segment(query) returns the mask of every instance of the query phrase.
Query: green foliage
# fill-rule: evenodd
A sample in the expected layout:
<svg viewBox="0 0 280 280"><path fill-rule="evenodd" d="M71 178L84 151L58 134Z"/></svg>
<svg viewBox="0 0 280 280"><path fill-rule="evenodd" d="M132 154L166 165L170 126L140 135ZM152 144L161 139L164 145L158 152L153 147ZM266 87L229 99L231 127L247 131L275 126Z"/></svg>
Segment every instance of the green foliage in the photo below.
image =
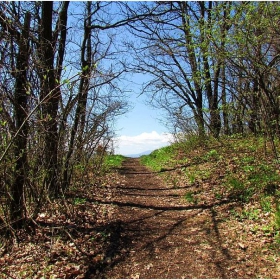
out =
<svg viewBox="0 0 280 280"><path fill-rule="evenodd" d="M196 175L192 172L189 172L189 170L186 174L188 177L191 184L193 184L194 183L196 179Z"/></svg>
<svg viewBox="0 0 280 280"><path fill-rule="evenodd" d="M168 182L171 182L173 188L177 188L179 184L179 180L178 176L175 175L175 176L172 174L166 174L166 177L165 177Z"/></svg>
<svg viewBox="0 0 280 280"><path fill-rule="evenodd" d="M5 125L6 127L7 121L3 120L5 121L0 120L0 125L4 127Z"/></svg>
<svg viewBox="0 0 280 280"><path fill-rule="evenodd" d="M171 146L164 147L156 150L151 153L152 154L142 156L140 159L141 163L147 166L153 170L156 171L161 171L163 167L169 163L170 162L172 162L172 158L174 151L174 145L169 145Z"/></svg>
<svg viewBox="0 0 280 280"><path fill-rule="evenodd" d="M264 212L268 213L272 211L272 203L271 199L272 200L270 196L263 196L262 198L261 196L260 203L261 207Z"/></svg>
<svg viewBox="0 0 280 280"><path fill-rule="evenodd" d="M230 173L226 176L225 183L231 193L231 195L247 203L254 194L262 197L263 194L268 195L275 195L276 187L280 182L280 176L277 172L275 166L271 163L266 162L255 153L260 149L261 138L257 139L247 138L239 141L235 139L232 146L235 152L235 157L232 158L236 167L235 171ZM262 208L270 212L270 203L268 198L264 198L261 200ZM253 149L255 152L253 157L251 152ZM239 151L243 152L239 155Z"/></svg>
<svg viewBox="0 0 280 280"><path fill-rule="evenodd" d="M243 210L242 214L244 215L242 216L246 219L253 220L258 220L259 218L260 210L258 209L250 209L248 210Z"/></svg>
<svg viewBox="0 0 280 280"><path fill-rule="evenodd" d="M252 196L254 192L252 188L248 188L243 180L237 177L231 175L227 178L226 185L228 186L230 193L230 195L231 197L243 202L248 202Z"/></svg>
<svg viewBox="0 0 280 280"><path fill-rule="evenodd" d="M120 155L106 155L104 159L104 164L105 168L109 168L120 167L122 163L125 159L127 157Z"/></svg>
<svg viewBox="0 0 280 280"><path fill-rule="evenodd" d="M88 70L89 69L89 65L87 65L82 68L82 69L84 72Z"/></svg>
<svg viewBox="0 0 280 280"><path fill-rule="evenodd" d="M275 219L275 224L276 230L280 230L280 204L278 201L276 204Z"/></svg>
<svg viewBox="0 0 280 280"><path fill-rule="evenodd" d="M221 199L223 198L223 194L220 192L215 191L214 194L215 198L220 200Z"/></svg>
<svg viewBox="0 0 280 280"><path fill-rule="evenodd" d="M205 155L205 159L209 160L214 159L219 159L219 152L218 154L217 150L213 149L211 150Z"/></svg>
<svg viewBox="0 0 280 280"><path fill-rule="evenodd" d="M238 178L231 176L227 179L227 184L232 188L235 190L240 190L244 189L244 183Z"/></svg>
<svg viewBox="0 0 280 280"><path fill-rule="evenodd" d="M203 146L207 146L211 140L210 138L206 138L202 139L199 135L181 135L178 140L178 142L173 146L175 147L179 150L182 150L186 152L193 151L193 150L201 148Z"/></svg>
<svg viewBox="0 0 280 280"><path fill-rule="evenodd" d="M188 153L193 151L202 147L205 148L211 144L213 140L210 138L202 138L197 135L179 135L177 141L177 142L169 146L158 149L154 151L150 154L141 157L141 163L149 167L155 171L161 171L166 166L170 167L176 165L180 165L180 164L184 165L188 160L187 156L180 160L180 153L188 154ZM214 158L221 158L217 151L213 149L205 156L205 159ZM197 156L196 159L198 162L204 159L204 156Z"/></svg>
<svg viewBox="0 0 280 280"><path fill-rule="evenodd" d="M193 192L187 192L184 196L184 198L187 202L196 204L197 202L197 198L195 197Z"/></svg>
<svg viewBox="0 0 280 280"><path fill-rule="evenodd" d="M75 169L81 171L82 173L85 169L85 165L80 163L75 165Z"/></svg>
<svg viewBox="0 0 280 280"><path fill-rule="evenodd" d="M238 210L233 209L229 212L231 212L231 216L232 215L237 219L241 221L242 220L257 220L259 219L260 211L259 209L243 209L242 211L238 211Z"/></svg>
<svg viewBox="0 0 280 280"><path fill-rule="evenodd" d="M86 200L85 198L81 198L77 197L73 199L73 203L74 205L78 205L85 204Z"/></svg>
<svg viewBox="0 0 280 280"><path fill-rule="evenodd" d="M212 169L207 166L205 167L198 168L200 169L190 167L185 173L189 180L190 184L193 184L195 181L200 180L206 180L210 178L212 174Z"/></svg>

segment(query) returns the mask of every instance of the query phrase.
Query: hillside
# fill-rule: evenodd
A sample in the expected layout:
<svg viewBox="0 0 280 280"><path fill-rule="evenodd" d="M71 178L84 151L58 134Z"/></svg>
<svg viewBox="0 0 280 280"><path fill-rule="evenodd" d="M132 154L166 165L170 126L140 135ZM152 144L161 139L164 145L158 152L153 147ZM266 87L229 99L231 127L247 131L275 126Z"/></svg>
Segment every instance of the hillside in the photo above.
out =
<svg viewBox="0 0 280 280"><path fill-rule="evenodd" d="M14 232L13 242L2 247L0 278L193 278L278 278L280 274L279 260L280 232L279 185L280 179L278 166L268 145L263 138L231 138L218 141L208 140L201 143L193 137L186 141L160 149L140 158L127 158L119 156L109 156L107 162L111 169L97 179L88 174L88 183L73 187L66 195L64 200L59 199L52 203L52 207L40 212L29 231Z"/></svg>

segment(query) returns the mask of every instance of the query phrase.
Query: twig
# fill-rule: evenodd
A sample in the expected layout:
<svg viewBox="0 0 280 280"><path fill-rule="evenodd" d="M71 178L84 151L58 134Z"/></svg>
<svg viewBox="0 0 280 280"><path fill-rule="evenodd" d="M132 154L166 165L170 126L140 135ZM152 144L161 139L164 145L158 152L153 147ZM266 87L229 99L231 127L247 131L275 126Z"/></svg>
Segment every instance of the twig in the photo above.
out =
<svg viewBox="0 0 280 280"><path fill-rule="evenodd" d="M12 144L16 138L19 133L22 129L25 124L39 107L43 102L47 100L53 92L53 91L61 86L63 84L59 85L49 92L34 108L29 114L23 122L10 141L10 142L1 156L0 160L0 164L9 150ZM71 78L72 79L79 75L79 73L75 75Z"/></svg>
<svg viewBox="0 0 280 280"><path fill-rule="evenodd" d="M64 230L65 232L74 244L78 250L79 251L83 254L87 256L88 257L94 257L95 255L96 254L91 254L85 251L78 245L69 232L65 229Z"/></svg>

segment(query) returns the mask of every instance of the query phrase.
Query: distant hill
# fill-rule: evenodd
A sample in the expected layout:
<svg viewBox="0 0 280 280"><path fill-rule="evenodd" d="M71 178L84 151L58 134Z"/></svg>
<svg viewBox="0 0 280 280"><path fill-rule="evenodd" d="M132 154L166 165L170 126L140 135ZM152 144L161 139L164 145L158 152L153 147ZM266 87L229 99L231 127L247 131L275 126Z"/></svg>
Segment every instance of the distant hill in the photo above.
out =
<svg viewBox="0 0 280 280"><path fill-rule="evenodd" d="M142 153L135 154L125 155L128 157L136 158L141 156L150 154L153 150L147 150L149 151L140 152Z"/></svg>

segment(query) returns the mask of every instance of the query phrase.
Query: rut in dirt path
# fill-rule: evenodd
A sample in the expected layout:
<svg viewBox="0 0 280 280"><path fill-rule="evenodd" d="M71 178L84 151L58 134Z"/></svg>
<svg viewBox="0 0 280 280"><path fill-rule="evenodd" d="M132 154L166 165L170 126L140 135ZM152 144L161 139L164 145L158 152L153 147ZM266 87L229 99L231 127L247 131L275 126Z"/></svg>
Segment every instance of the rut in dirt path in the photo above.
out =
<svg viewBox="0 0 280 280"><path fill-rule="evenodd" d="M145 167L140 165L139 159L128 158L118 172L124 176L124 181L116 187L116 195L111 203L115 204L117 208L115 220L117 221L117 225L111 235L111 246L105 257L109 260L105 266L95 271L95 276L102 278L236 278L235 271L229 267L232 257L223 246L217 225L215 209L215 205L188 205L182 198L187 188L174 188L166 185L157 174L151 172ZM90 272L87 276L93 276Z"/></svg>

